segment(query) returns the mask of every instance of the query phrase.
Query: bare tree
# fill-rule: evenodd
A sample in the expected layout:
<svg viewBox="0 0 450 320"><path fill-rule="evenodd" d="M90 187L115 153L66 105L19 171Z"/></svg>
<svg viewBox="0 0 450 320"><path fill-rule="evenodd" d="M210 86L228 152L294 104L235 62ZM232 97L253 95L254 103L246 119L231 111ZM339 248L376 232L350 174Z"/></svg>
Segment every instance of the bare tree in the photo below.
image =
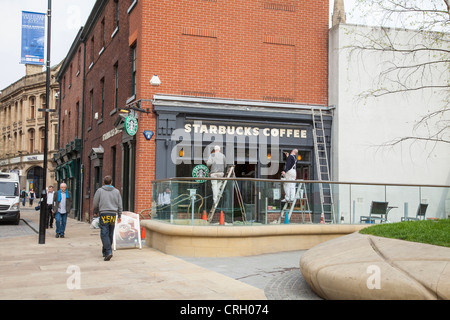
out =
<svg viewBox="0 0 450 320"><path fill-rule="evenodd" d="M450 22L449 4L450 0L357 0L355 11L365 12L366 24L377 26L364 33L360 31L355 37L355 41L349 48L352 54L375 52L383 59L380 64L380 69L372 88L361 93L360 97L365 99L395 94L406 94L413 91L428 90L433 94L442 96L441 105L423 109L432 111L424 114L422 118L417 121L415 128L427 128L427 134L415 135L395 139L388 144L394 145L407 140L424 140L439 143L450 143L450 110L449 106L450 96ZM405 32L400 36L402 29L406 29L408 36L405 40Z"/></svg>

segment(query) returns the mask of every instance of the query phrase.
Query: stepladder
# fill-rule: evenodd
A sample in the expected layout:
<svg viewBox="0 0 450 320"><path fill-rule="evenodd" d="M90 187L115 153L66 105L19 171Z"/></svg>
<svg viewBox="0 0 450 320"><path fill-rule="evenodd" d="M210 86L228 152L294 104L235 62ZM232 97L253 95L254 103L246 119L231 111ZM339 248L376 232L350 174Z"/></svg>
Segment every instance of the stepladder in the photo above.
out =
<svg viewBox="0 0 450 320"><path fill-rule="evenodd" d="M294 200L289 202L286 202L281 210L280 215L278 222L283 224L283 221L290 221L291 217L294 212L300 213L301 217L301 223L312 223L312 212L311 212L307 193L306 186L304 182L299 182L301 183L296 183L296 190Z"/></svg>
<svg viewBox="0 0 450 320"><path fill-rule="evenodd" d="M209 213L207 220L209 222L211 222L213 218L220 201L222 198L228 182L230 180L218 180L219 188L217 196ZM242 214L242 218L244 222L245 220L246 214L241 192L239 186L235 181L231 181L232 184L233 182L234 188L235 193L236 191L236 195ZM236 177L235 172L235 166L233 165L227 169L226 177L227 179Z"/></svg>

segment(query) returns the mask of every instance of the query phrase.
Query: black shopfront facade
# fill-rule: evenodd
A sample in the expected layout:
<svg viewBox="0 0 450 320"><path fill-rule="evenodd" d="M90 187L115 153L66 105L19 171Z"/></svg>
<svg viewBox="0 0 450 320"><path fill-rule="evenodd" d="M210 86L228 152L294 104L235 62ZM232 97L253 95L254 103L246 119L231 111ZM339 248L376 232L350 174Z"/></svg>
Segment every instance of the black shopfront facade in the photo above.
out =
<svg viewBox="0 0 450 320"><path fill-rule="evenodd" d="M155 137L156 143L156 180L180 177L192 177L194 168L201 164L206 165L206 161L214 146L219 145L227 160L227 165L234 165L236 178L280 179L286 160L286 154L296 148L299 152L297 163L297 179L310 180L317 180L315 161L315 146L313 132L313 110L322 109L325 136L329 155L330 151L332 116L328 107L257 101L218 99L163 95L154 95L153 110L157 117Z"/></svg>

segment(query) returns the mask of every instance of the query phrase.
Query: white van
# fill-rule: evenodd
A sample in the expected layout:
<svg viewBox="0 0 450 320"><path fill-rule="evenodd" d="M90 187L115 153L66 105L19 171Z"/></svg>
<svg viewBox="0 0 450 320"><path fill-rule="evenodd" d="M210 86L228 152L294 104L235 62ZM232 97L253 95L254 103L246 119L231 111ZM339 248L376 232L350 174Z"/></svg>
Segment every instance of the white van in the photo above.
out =
<svg viewBox="0 0 450 320"><path fill-rule="evenodd" d="M19 207L20 199L20 188L19 177L17 173L8 173L0 172L0 222L5 221L10 221L16 224L19 224L20 218L20 211Z"/></svg>

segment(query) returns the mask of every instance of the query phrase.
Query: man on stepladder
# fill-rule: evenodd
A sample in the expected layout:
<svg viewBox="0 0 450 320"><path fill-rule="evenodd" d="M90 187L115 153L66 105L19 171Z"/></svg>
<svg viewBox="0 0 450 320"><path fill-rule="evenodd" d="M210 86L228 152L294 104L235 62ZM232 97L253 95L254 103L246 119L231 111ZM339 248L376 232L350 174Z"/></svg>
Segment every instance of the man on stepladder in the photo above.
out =
<svg viewBox="0 0 450 320"><path fill-rule="evenodd" d="M220 178L224 177L224 173L226 164L226 159L223 153L220 152L220 146L214 146L214 151L208 158L207 162L207 166L211 168L210 171L210 176L213 178ZM213 203L216 203L221 184L216 180L211 180L212 189L213 193Z"/></svg>
<svg viewBox="0 0 450 320"><path fill-rule="evenodd" d="M285 153L287 157L285 166L284 171L281 172L283 178L284 176L286 180L294 181L296 178L296 166L298 154L298 150L297 149L293 149L289 155ZM290 202L294 201L295 195L295 183L294 183L288 182L290 183L284 183L285 199L282 200L282 202Z"/></svg>

